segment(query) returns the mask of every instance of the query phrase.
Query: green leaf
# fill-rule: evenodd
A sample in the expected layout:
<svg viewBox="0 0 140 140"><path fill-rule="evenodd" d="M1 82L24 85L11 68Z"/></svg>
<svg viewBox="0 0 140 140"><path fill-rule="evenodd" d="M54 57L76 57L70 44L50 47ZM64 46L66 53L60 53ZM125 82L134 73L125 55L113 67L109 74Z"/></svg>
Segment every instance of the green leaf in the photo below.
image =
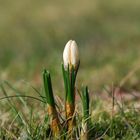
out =
<svg viewBox="0 0 140 140"><path fill-rule="evenodd" d="M68 91L66 99L68 102L73 103L73 101L71 93L71 82L70 75L69 66L66 72L66 73L67 87Z"/></svg>
<svg viewBox="0 0 140 140"><path fill-rule="evenodd" d="M69 83L67 83L66 72L64 68L64 65L62 63L62 67L63 77L65 90L66 95L65 93L65 98L67 98L68 88L67 84Z"/></svg>
<svg viewBox="0 0 140 140"><path fill-rule="evenodd" d="M83 115L86 120L89 116L89 98L88 87L86 86L87 87L83 87L82 92L82 99L83 111Z"/></svg>
<svg viewBox="0 0 140 140"><path fill-rule="evenodd" d="M45 89L46 99L47 103L52 106L55 107L55 103L53 93L52 87L51 78L49 71L44 70L43 75L44 89Z"/></svg>
<svg viewBox="0 0 140 140"><path fill-rule="evenodd" d="M71 94L73 102L74 102L75 96L75 81L76 77L74 67L72 67L71 78Z"/></svg>

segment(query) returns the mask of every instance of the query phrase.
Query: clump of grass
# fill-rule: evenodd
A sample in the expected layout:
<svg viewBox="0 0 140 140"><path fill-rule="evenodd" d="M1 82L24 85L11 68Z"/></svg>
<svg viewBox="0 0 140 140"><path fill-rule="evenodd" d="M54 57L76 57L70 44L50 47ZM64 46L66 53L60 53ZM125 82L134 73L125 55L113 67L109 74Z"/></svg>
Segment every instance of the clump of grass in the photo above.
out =
<svg viewBox="0 0 140 140"><path fill-rule="evenodd" d="M95 98L95 96L92 98L91 96L90 109L94 107L94 110L90 110L91 114L88 118L89 118L88 137L89 140L97 139L110 140L117 140L115 139L122 140L138 140L140 136L140 131L139 133L140 125L140 111L132 106L131 105L131 109L128 105L122 108L118 107L119 109L112 117L108 111L107 107L104 107L104 103L106 103L107 102L100 99ZM38 102L44 105L38 106L37 111L35 105L31 109L29 103L34 100L28 100L30 101L24 100L28 97L25 98L21 96L22 100L23 99L27 106L26 108L30 110L30 112L27 117L26 115L25 117L24 113L25 112L20 109L24 106L22 104L16 105L15 101L10 98L12 97L7 96L8 101L7 108L8 112L11 114L9 118L8 122L3 125L0 126L0 139L18 139L22 138L27 139L35 139L39 140L46 139L54 139L51 132L50 121L49 114L39 115L39 110L44 110L45 106L46 108L46 102ZM81 134L80 130L82 130L82 120L84 115L83 113L85 112L78 111L76 116L76 120L77 122L76 127L78 131L76 135L76 139L79 139ZM65 131L64 133L63 131L60 140L64 135L64 139L67 139L67 134L69 134ZM9 100L11 101L13 106L16 110L16 111L12 110L10 104L8 108ZM61 120L61 127L62 125L64 130L64 128L66 121L67 120L63 119L63 124ZM19 101L19 98L15 96L17 101ZM92 111L96 111L96 113L92 113ZM84 90L85 92L85 86L82 91ZM44 99L44 96L40 97ZM107 108L104 111L103 108ZM22 95L20 90L19 93ZM12 128L8 127L11 125ZM2 117L2 115L0 119L1 121ZM81 91L81 95L82 97L82 93ZM0 102L1 104L2 106L2 102ZM115 102L115 106L116 108L116 104ZM34 101L37 102L37 100ZM81 106L78 107L81 108ZM60 113L62 112L57 112Z"/></svg>
<svg viewBox="0 0 140 140"><path fill-rule="evenodd" d="M5 97L0 98L0 100L7 99L13 119L9 128L8 124L5 128L4 126L0 127L0 139L35 139L39 140L46 139L72 139L77 140L75 139L87 140L100 139L107 140L109 139L114 140L118 139L127 140L137 140L140 136L140 131L139 133L140 125L140 120L139 118L140 112L134 108L126 112L122 106L117 107L120 109L116 114L112 113L112 116L108 113L99 109L97 111L99 112L98 115L94 114L94 115L90 114L90 108L95 105L94 101L92 106L90 106L89 91L87 86L83 87L81 92L79 94L81 101L83 107L79 106L83 112L78 113L76 110L76 104L77 102L75 97L78 90L75 85L78 71L80 62L79 57L76 41L70 40L66 45L63 55L63 60L62 69L64 82L65 92L65 101L59 101L65 106L64 110L60 111L60 107L57 103L53 91L53 89L50 72L45 69L43 72L43 82L44 86L43 88L45 92L45 96L39 91L32 87L40 97L34 97L27 95L23 95L23 93L15 88L7 82L1 83L0 87ZM29 98L33 100L39 101L43 104L42 109L47 107L47 113L45 109L43 122L36 120L41 120L40 116L37 112L33 113L34 108L29 108L27 103L25 99ZM16 92L16 95L10 95L9 96L3 85L6 84L12 91ZM26 118L26 114L22 113L22 109L23 105L29 112L29 119ZM19 104L15 105L12 98L18 98ZM16 119L17 125L12 127L12 125ZM115 105L115 100L113 96L113 109ZM97 106L99 105L98 99L96 102ZM20 104L20 107L17 106Z"/></svg>

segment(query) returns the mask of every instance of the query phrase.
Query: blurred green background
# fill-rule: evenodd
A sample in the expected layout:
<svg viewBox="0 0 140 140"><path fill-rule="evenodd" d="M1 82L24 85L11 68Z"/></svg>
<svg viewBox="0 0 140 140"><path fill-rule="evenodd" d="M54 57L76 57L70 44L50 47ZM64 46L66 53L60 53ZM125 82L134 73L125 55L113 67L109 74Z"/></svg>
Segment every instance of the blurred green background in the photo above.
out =
<svg viewBox="0 0 140 140"><path fill-rule="evenodd" d="M41 87L41 73L44 67L51 71L54 87L57 89L62 89L63 85L61 69L62 53L65 45L68 40L75 39L79 47L81 63L78 76L79 84L88 84L90 89L97 91L101 90L104 86L108 85L111 86L113 82L115 85L119 85L122 81L124 89L140 89L140 68L139 70L140 62L140 1L138 0L104 0L87 0L83 1L79 0L73 0L69 1L63 0L22 0L7 0L3 1L1 0L0 3L0 80L8 80L13 83L19 80L24 80L33 83L36 87Z"/></svg>

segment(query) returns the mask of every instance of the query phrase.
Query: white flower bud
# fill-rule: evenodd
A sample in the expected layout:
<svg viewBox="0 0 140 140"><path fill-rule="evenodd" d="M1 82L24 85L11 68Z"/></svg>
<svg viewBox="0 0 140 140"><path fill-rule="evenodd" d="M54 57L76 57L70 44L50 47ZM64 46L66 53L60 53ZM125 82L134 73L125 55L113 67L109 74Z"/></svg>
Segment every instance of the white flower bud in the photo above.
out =
<svg viewBox="0 0 140 140"><path fill-rule="evenodd" d="M67 70L68 66L69 66L70 70L70 72L73 66L76 71L79 65L80 60L79 59L79 52L78 47L75 41L74 40L70 40L70 42L69 40L65 46L63 53L63 61L65 70Z"/></svg>

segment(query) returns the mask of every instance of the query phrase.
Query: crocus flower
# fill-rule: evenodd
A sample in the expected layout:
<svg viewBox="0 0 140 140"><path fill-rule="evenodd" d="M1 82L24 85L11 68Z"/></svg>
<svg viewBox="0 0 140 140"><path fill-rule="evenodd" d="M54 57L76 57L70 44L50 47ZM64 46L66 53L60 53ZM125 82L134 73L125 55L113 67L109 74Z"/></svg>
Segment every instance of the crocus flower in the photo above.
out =
<svg viewBox="0 0 140 140"><path fill-rule="evenodd" d="M80 62L79 57L79 52L78 47L75 41L73 40L69 40L65 46L63 54L63 57L64 67L66 71L68 69L68 65L71 72L73 66L74 70L77 70Z"/></svg>

